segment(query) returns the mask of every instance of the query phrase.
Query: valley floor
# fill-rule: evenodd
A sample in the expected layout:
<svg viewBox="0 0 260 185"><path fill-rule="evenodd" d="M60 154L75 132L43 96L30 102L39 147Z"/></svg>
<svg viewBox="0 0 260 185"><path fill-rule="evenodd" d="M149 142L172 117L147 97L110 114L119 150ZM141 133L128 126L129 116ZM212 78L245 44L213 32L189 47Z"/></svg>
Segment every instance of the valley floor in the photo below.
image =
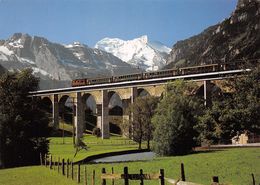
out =
<svg viewBox="0 0 260 185"><path fill-rule="evenodd" d="M157 157L151 161L119 163L103 164L90 164L86 165L87 168L88 182L91 182L90 178L94 169L96 172L96 184L101 184L100 180L101 168L106 167L107 172L111 172L111 168L114 168L115 173L123 173L123 169L126 165L129 169L129 173L139 173L140 169L144 169L144 173L156 173L161 169L165 169L165 176L169 178L176 179L180 178L180 164L184 162L185 168L186 180L207 185L210 184L212 176L219 176L220 182L235 185L247 185L252 184L251 174L254 173L256 180L256 184L260 183L260 148L236 148L234 149L230 149L211 151L200 152L184 156L162 157ZM34 166L30 167L18 168L0 170L0 185L10 185L47 184L53 184L57 185L62 184L76 184L76 181L73 181L64 177L56 171L50 170L48 168L39 166ZM145 184L154 185L158 185L158 181L145 181ZM137 181L131 181L130 184L141 184ZM115 184L122 184L122 181L118 180ZM111 184L110 180L107 184Z"/></svg>

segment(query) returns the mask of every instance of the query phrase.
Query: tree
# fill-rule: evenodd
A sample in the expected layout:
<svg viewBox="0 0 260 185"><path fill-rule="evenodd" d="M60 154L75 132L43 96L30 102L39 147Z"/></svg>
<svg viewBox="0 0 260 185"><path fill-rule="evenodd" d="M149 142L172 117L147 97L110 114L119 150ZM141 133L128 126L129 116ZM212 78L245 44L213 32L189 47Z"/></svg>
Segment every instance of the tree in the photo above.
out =
<svg viewBox="0 0 260 185"><path fill-rule="evenodd" d="M191 82L184 82L183 80L179 80L167 85L166 94L159 104L155 114L152 120L155 128L154 135L154 149L157 154L164 155L181 155L189 153L196 144L196 138L198 134L195 129L197 122L197 118L203 109L202 106L202 102L196 97L192 95L196 85Z"/></svg>
<svg viewBox="0 0 260 185"><path fill-rule="evenodd" d="M130 121L129 119L130 126L134 127L132 129L133 139L138 142L139 146L139 150L141 148L142 141L147 141L147 149L150 149L150 142L152 138L153 127L151 121L152 117L154 114L156 107L158 103L158 98L151 96L147 96L143 97L138 97L133 104L129 107L130 113L132 115L132 119Z"/></svg>
<svg viewBox="0 0 260 185"><path fill-rule="evenodd" d="M260 129L260 65L256 66L251 72L245 72L242 76L238 76L234 78L228 79L226 86L230 89L230 93L227 95L223 95L213 100L212 106L207 109L205 114L200 117L199 132L200 130L200 138L202 141L206 141L210 143L229 143L233 137L245 132L259 133Z"/></svg>
<svg viewBox="0 0 260 185"><path fill-rule="evenodd" d="M0 167L5 167L20 166L34 164L39 164L39 155L40 153L44 154L48 152L48 141L46 137L50 131L48 126L49 120L45 113L39 107L39 100L35 98L29 97L29 92L37 90L38 88L39 79L34 77L31 70L27 69L19 73L6 73L0 77L0 152Z"/></svg>

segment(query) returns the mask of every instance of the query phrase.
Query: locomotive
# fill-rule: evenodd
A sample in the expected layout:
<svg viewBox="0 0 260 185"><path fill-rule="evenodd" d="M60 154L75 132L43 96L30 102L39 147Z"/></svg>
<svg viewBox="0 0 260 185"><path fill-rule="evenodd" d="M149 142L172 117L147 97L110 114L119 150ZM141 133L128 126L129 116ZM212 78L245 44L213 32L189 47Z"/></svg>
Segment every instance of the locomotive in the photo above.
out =
<svg viewBox="0 0 260 185"><path fill-rule="evenodd" d="M237 67L237 62L236 64L232 63L223 63L221 64L212 64L196 66L189 67L175 68L166 70L162 70L150 72L139 73L122 75L115 76L109 77L82 79L78 79L72 80L72 87L84 86L91 85L107 83L121 82L125 81L140 80L157 78L168 77L184 75L194 74L210 72L222 71L236 69Z"/></svg>

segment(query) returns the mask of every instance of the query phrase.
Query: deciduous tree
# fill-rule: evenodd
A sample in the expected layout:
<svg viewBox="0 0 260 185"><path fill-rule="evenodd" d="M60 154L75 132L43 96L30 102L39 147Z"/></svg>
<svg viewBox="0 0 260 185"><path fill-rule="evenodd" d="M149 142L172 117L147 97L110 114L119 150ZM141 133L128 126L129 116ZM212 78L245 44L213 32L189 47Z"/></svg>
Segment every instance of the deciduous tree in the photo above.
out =
<svg viewBox="0 0 260 185"><path fill-rule="evenodd" d="M223 95L215 99L211 107L209 107L204 115L200 117L200 122L199 126L200 136L201 140L205 140L211 143L226 143L230 142L233 137L245 132L260 133L260 65L256 66L251 72L246 72L242 75L229 79L226 85L230 90L230 93L227 95Z"/></svg>
<svg viewBox="0 0 260 185"><path fill-rule="evenodd" d="M193 96L193 92L196 86L192 83L184 82L183 80L179 80L167 85L166 94L159 104L155 114L152 120L155 127L154 136L154 148L155 152L161 155L180 155L189 153L196 144L196 138L198 134L194 128L197 123L197 117L203 109L202 104L197 97Z"/></svg>
<svg viewBox="0 0 260 185"><path fill-rule="evenodd" d="M150 142L152 138L153 126L151 122L152 117L154 114L156 107L158 103L158 98L156 97L150 96L147 96L143 97L138 97L135 101L129 108L130 112L133 118L129 120L130 124L131 127L132 125L133 139L136 140L139 144L139 149L141 149L142 140L143 141L147 141L147 148L150 149Z"/></svg>
<svg viewBox="0 0 260 185"><path fill-rule="evenodd" d="M6 73L0 77L0 152L0 163L1 167L19 166L39 163L39 153L43 154L48 152L48 141L45 137L49 134L49 129L48 125L49 121L45 113L39 108L37 99L28 96L30 91L34 91L38 89L39 79L34 77L31 70L27 69L19 73Z"/></svg>

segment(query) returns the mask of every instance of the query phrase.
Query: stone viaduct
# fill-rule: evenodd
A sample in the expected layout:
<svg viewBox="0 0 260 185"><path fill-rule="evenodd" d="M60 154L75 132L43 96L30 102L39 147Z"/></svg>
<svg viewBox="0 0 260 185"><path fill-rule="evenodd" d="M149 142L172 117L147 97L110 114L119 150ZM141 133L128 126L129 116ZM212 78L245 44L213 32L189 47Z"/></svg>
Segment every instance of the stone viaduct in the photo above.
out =
<svg viewBox="0 0 260 185"><path fill-rule="evenodd" d="M85 117L86 101L90 98L94 100L96 104L96 110L92 110L96 113L97 119L97 125L101 130L102 138L105 139L109 138L110 134L109 129L109 103L111 100L112 96L116 94L121 100L123 113L122 117L129 120L129 115L127 115L126 110L129 105L134 102L137 97L146 94L159 97L163 95L167 82L179 79L192 80L196 82L198 86L196 93L203 97L206 105L210 98L210 94L214 91L225 91L223 84L224 80L235 74L242 72L238 70L230 72L220 72L191 75L177 77L173 77L161 79L131 81L118 83L104 84L93 85L80 87L75 87L59 89L47 90L32 92L31 95L41 97L42 100L49 101L52 107L52 113L53 123L56 128L58 127L60 118L59 112L65 105L65 103L69 97L73 108L73 121L75 128L76 139L82 137L84 129Z"/></svg>

